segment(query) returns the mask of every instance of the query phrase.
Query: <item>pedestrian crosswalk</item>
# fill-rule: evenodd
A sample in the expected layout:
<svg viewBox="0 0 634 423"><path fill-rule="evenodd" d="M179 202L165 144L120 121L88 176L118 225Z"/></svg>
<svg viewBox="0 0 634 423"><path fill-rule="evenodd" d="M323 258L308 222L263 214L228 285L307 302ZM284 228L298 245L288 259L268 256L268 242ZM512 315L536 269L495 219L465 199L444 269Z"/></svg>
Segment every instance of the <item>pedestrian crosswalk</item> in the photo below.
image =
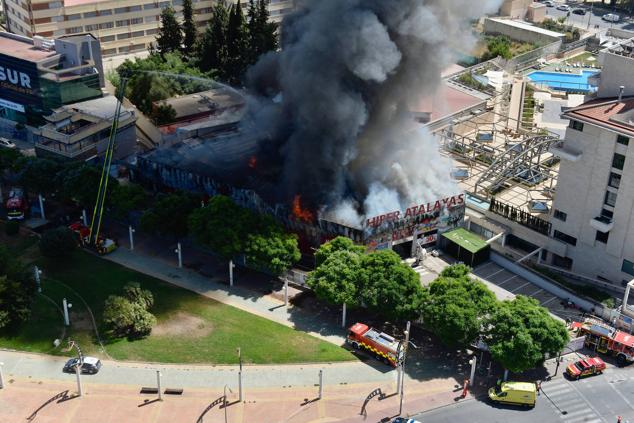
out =
<svg viewBox="0 0 634 423"><path fill-rule="evenodd" d="M557 413L562 421L566 423L605 423L604 419L600 417L590 404L578 390L573 387L571 383L564 379L544 383L542 386L541 400L548 403Z"/></svg>

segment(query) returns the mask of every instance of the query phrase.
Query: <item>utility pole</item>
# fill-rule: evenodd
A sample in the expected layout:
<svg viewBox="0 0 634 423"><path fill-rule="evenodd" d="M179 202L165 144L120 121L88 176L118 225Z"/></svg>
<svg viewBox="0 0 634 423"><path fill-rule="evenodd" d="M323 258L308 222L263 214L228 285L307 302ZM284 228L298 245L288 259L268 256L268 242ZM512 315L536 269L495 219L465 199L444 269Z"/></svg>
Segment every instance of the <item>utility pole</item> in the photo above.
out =
<svg viewBox="0 0 634 423"><path fill-rule="evenodd" d="M347 312L346 308L346 304L344 301L343 305L342 314L342 323L341 327L344 328L346 327L346 312Z"/></svg>
<svg viewBox="0 0 634 423"><path fill-rule="evenodd" d="M177 244L177 248L173 251L177 254L178 258L178 267L181 268L182 268L182 255L181 244L179 241Z"/></svg>
<svg viewBox="0 0 634 423"><path fill-rule="evenodd" d="M400 416L402 414L402 410L404 394L404 371L406 355L408 347L409 342L410 330L410 321L408 321L406 325L404 346L402 359L400 365L401 369L400 392L399 411L398 415Z"/></svg>
<svg viewBox="0 0 634 423"><path fill-rule="evenodd" d="M69 326L70 323L69 318L69 313L68 309L71 308L72 308L72 304L67 302L67 298L63 298L63 303L64 321L66 326Z"/></svg>
<svg viewBox="0 0 634 423"><path fill-rule="evenodd" d="M37 290L40 294L42 292L41 283L41 277L42 271L36 266L34 266L34 276L37 288Z"/></svg>
<svg viewBox="0 0 634 423"><path fill-rule="evenodd" d="M44 202L45 200L41 194L39 194L38 197L40 209L41 219L45 220Z"/></svg>
<svg viewBox="0 0 634 423"><path fill-rule="evenodd" d="M233 287L234 280L233 277L233 269L236 267L231 259L229 262L229 279L230 287Z"/></svg>
<svg viewBox="0 0 634 423"><path fill-rule="evenodd" d="M130 250L133 251L134 249L134 238L135 228L134 230L130 224L129 227L129 234Z"/></svg>
<svg viewBox="0 0 634 423"><path fill-rule="evenodd" d="M158 393L158 399L159 401L163 401L162 397L161 382L161 374L160 370L156 370L157 383Z"/></svg>

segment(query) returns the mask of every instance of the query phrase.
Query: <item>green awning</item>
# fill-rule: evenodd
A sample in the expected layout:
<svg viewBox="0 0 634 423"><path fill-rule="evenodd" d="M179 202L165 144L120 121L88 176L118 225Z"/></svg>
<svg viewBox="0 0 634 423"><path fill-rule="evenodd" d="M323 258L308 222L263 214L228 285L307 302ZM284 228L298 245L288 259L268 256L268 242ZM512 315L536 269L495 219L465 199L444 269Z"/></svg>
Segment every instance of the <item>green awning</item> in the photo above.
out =
<svg viewBox="0 0 634 423"><path fill-rule="evenodd" d="M470 232L463 228L459 228L442 234L442 236L453 242L457 244L462 248L472 253L476 253L487 247L488 245L485 240L478 236L477 234Z"/></svg>

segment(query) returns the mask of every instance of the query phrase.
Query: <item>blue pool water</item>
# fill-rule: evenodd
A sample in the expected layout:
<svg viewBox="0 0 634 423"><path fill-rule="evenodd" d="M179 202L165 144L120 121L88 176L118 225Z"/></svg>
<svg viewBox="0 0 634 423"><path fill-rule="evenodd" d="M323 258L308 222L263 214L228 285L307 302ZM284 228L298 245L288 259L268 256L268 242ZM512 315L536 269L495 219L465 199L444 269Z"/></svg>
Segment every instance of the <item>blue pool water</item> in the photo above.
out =
<svg viewBox="0 0 634 423"><path fill-rule="evenodd" d="M577 73L564 73L556 72L536 71L529 74L528 76L530 80L538 84L545 84L552 89L568 91L578 91L587 92L594 91L596 87L588 83L588 78L598 71L592 71L584 70L581 74Z"/></svg>

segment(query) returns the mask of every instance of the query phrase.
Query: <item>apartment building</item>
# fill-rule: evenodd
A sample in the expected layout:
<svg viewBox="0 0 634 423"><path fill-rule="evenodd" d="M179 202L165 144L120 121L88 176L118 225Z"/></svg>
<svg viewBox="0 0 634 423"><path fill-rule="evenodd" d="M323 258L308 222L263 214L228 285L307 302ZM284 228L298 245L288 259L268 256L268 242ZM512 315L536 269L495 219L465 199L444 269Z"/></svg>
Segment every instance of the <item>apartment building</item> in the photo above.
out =
<svg viewBox="0 0 634 423"><path fill-rule="evenodd" d="M90 33L101 41L103 57L147 50L154 41L160 26L160 14L162 9L170 5L174 7L178 16L182 17L182 0L156 1L142 0L2 0L6 11L7 31L31 37L37 35L49 38L55 38L67 34ZM214 0L192 0L194 9L194 20L201 31L205 28L212 16ZM271 20L279 21L294 9L294 0L270 0L269 5Z"/></svg>
<svg viewBox="0 0 634 423"><path fill-rule="evenodd" d="M625 284L634 277L634 97L619 97L593 100L564 112L562 116L570 121L563 143L558 144L554 152L562 159L552 216L552 237L566 244L566 250L563 256L551 256L552 263L590 277L615 284Z"/></svg>

